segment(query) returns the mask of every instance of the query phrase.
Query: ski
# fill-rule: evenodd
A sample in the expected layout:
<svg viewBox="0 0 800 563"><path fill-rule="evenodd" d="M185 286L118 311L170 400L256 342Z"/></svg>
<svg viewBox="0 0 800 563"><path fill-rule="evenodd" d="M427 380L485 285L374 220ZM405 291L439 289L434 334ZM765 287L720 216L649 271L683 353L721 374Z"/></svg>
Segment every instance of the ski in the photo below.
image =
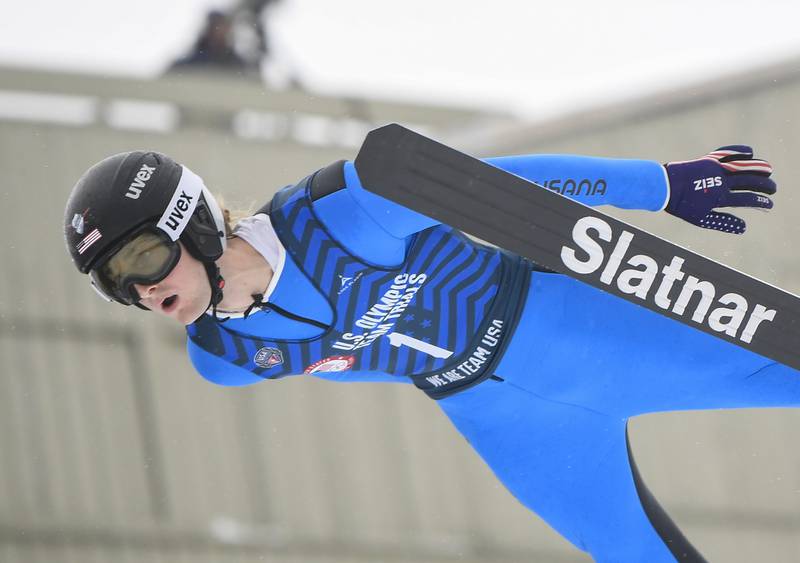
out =
<svg viewBox="0 0 800 563"><path fill-rule="evenodd" d="M656 312L794 368L800 370L800 297L740 272L607 215L394 123L369 132L354 162L363 186L368 190L471 235L529 259L543 267L564 274Z"/></svg>

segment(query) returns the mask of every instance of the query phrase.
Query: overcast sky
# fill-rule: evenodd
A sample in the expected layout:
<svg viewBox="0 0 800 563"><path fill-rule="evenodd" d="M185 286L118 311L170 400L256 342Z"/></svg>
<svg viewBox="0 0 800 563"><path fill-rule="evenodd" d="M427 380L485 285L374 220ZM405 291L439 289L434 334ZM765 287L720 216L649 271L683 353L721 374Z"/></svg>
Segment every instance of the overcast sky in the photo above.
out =
<svg viewBox="0 0 800 563"><path fill-rule="evenodd" d="M285 0L273 9L269 27L274 55L282 67L290 68L310 90L322 93L372 96L509 110L533 118L630 97L728 73L734 73L800 55L800 2L794 0L702 2L685 0L653 2L630 0L583 1L458 0ZM168 63L188 49L202 24L206 8L231 6L233 0L87 0L70 2L10 1L0 20L0 63L144 77L157 76Z"/></svg>

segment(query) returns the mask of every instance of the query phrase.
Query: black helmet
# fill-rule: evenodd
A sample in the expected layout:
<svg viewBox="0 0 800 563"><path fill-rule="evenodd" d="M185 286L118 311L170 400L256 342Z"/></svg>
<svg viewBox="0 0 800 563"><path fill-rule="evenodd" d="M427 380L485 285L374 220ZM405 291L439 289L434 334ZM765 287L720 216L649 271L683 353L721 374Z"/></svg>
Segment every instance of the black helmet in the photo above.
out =
<svg viewBox="0 0 800 563"><path fill-rule="evenodd" d="M212 302L218 302L221 297L219 272L214 262L222 255L226 245L224 218L220 207L203 183L202 179L190 170L162 154L154 152L132 151L111 156L94 165L78 180L67 202L65 213L65 238L67 247L76 266L83 273L89 273L101 266L134 236L146 229L167 235L172 242L180 240L189 252L206 266L212 288ZM101 291L104 296L126 304L132 303Z"/></svg>

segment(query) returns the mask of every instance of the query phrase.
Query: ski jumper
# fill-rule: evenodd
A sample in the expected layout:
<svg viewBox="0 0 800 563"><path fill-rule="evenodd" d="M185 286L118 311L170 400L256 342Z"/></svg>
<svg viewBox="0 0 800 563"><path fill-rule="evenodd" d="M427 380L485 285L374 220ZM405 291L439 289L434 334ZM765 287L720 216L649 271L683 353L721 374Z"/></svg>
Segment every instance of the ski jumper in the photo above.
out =
<svg viewBox="0 0 800 563"><path fill-rule="evenodd" d="M304 373L336 381L388 381L412 383L433 398L503 483L524 504L575 545L600 561L698 561L702 559L654 500L639 477L627 442L627 419L638 414L668 410L798 405L800 384L797 371L567 277L542 270L518 256L474 242L457 231L364 190L352 162L331 165L279 192L267 206L238 226L237 233L262 253L275 272L260 308L248 316L232 316L221 323L207 315L188 327L188 353L199 374L220 385L242 385ZM656 162L555 155L490 158L491 163L586 204L653 210L663 209L669 193L663 167Z"/></svg>

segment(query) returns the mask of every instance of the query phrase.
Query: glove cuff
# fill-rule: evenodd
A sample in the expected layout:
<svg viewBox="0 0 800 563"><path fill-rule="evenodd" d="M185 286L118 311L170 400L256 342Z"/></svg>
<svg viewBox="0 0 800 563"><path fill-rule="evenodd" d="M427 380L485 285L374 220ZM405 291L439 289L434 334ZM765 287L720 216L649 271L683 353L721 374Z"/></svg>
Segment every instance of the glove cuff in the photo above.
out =
<svg viewBox="0 0 800 563"><path fill-rule="evenodd" d="M664 201L660 208L656 211L665 211L670 201L672 193L670 181L668 172L667 168L667 164L662 165L662 170L664 174L665 190L665 196Z"/></svg>

